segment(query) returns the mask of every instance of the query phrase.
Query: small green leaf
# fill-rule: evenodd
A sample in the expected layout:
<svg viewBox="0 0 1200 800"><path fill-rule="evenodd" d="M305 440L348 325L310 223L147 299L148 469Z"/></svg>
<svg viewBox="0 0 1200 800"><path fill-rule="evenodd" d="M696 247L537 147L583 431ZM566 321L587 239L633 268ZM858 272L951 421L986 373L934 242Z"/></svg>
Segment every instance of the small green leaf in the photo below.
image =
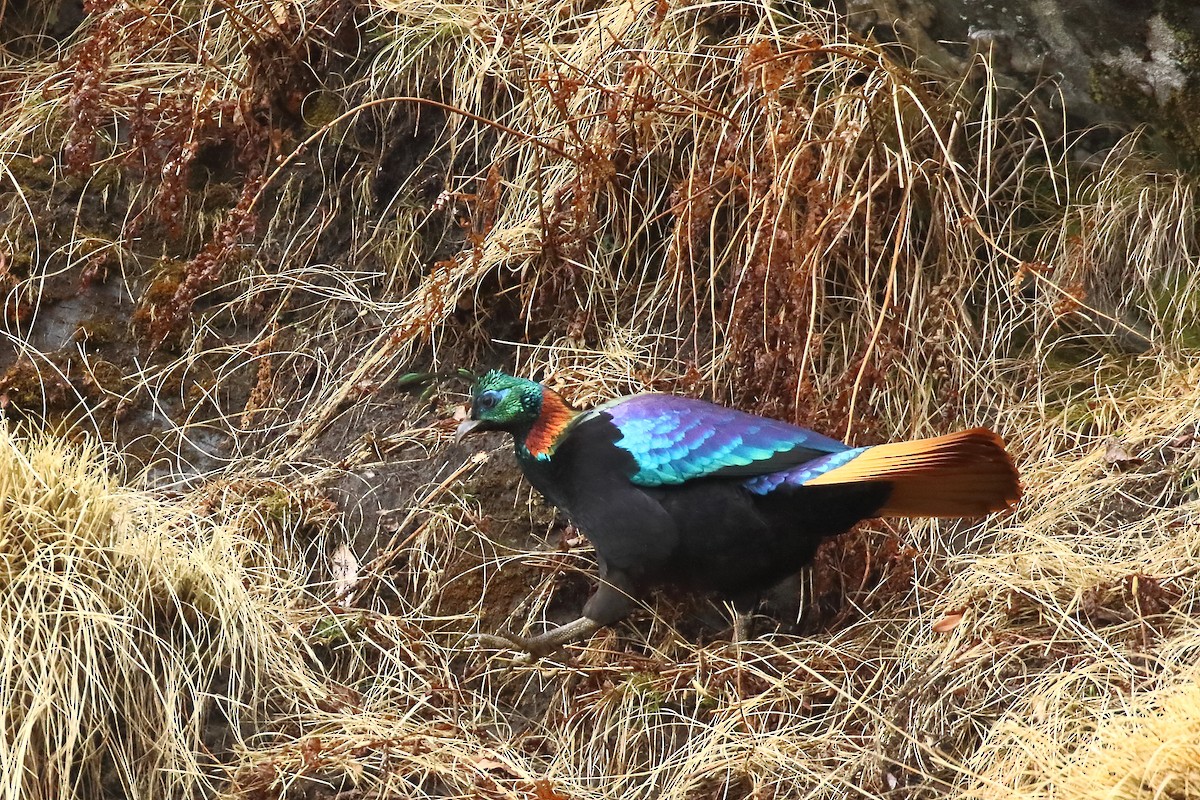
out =
<svg viewBox="0 0 1200 800"><path fill-rule="evenodd" d="M415 389L426 385L436 377L435 373L422 372L411 372L402 375L397 378L395 382L396 388L403 390L408 389Z"/></svg>

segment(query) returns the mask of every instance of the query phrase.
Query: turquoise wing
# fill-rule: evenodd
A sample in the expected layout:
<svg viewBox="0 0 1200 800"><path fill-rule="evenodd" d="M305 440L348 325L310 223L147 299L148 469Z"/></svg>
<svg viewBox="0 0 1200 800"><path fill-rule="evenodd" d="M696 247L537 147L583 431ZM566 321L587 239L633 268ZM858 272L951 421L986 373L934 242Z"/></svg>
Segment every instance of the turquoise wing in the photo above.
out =
<svg viewBox="0 0 1200 800"><path fill-rule="evenodd" d="M621 435L614 445L632 454L639 470L630 478L635 485L647 487L673 485L708 477L762 476L850 449L845 444L807 429L698 400L662 394L642 394L617 400L589 412L588 416L607 415Z"/></svg>

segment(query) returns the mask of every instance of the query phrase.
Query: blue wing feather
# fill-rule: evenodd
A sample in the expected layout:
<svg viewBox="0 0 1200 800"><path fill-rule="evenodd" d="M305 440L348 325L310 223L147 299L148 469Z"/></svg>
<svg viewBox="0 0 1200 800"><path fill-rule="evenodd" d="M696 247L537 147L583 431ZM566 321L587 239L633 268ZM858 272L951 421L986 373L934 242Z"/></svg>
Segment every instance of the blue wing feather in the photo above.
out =
<svg viewBox="0 0 1200 800"><path fill-rule="evenodd" d="M723 476L769 476L828 455L849 451L848 445L798 426L693 399L662 394L642 394L613 401L594 410L585 416L607 415L622 436L615 444L634 456L638 471L630 478L634 484L647 487L679 484L699 478Z"/></svg>
<svg viewBox="0 0 1200 800"><path fill-rule="evenodd" d="M850 462L868 448L848 449L811 460L793 467L750 478L742 484L751 492L760 495L766 495L784 485L795 487L801 486L810 480Z"/></svg>

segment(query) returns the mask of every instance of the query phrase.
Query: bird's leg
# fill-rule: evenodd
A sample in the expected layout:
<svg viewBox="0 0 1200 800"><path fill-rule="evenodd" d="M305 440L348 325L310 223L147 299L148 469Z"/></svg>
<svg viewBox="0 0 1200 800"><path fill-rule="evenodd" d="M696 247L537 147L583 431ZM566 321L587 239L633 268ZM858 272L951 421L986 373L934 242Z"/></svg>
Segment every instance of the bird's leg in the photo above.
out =
<svg viewBox="0 0 1200 800"><path fill-rule="evenodd" d="M482 635L477 638L487 644L492 644L524 651L534 660L550 654L565 645L588 637L604 625L583 615L575 620L535 636L523 636L509 632L497 635Z"/></svg>
<svg viewBox="0 0 1200 800"><path fill-rule="evenodd" d="M756 592L732 598L733 614L733 621L732 642L736 644L746 642L750 639L750 624L760 599L760 595Z"/></svg>
<svg viewBox="0 0 1200 800"><path fill-rule="evenodd" d="M782 624L794 627L799 616L801 583L799 575L795 574L777 583L765 593L765 599L782 618ZM732 642L745 642L750 639L751 621L764 595L757 592L752 592L732 597L733 619Z"/></svg>
<svg viewBox="0 0 1200 800"><path fill-rule="evenodd" d="M802 581L798 572L784 579L767 591L766 598L768 603L782 623L784 631L794 631L799 621L801 606Z"/></svg>
<svg viewBox="0 0 1200 800"><path fill-rule="evenodd" d="M627 588L629 583L622 575L609 572L602 581L596 592L585 605L582 616L573 621L557 627L536 636L527 637L509 633L498 635L485 635L478 638L488 643L507 645L526 652L535 660L553 652L567 644L587 638L600 628L613 623L625 617L632 608L632 598Z"/></svg>

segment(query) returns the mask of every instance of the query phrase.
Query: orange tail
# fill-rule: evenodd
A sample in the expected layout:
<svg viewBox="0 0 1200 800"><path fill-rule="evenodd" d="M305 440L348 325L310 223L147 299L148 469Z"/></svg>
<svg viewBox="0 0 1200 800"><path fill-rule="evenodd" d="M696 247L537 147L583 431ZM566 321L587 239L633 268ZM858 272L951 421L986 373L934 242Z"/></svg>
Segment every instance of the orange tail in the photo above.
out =
<svg viewBox="0 0 1200 800"><path fill-rule="evenodd" d="M805 485L835 484L868 481L886 481L894 486L891 496L875 516L924 517L967 517L980 516L1009 507L1019 499L1022 491L1018 474L999 436L984 427L938 437L869 447L861 454L844 465L809 481Z"/></svg>

